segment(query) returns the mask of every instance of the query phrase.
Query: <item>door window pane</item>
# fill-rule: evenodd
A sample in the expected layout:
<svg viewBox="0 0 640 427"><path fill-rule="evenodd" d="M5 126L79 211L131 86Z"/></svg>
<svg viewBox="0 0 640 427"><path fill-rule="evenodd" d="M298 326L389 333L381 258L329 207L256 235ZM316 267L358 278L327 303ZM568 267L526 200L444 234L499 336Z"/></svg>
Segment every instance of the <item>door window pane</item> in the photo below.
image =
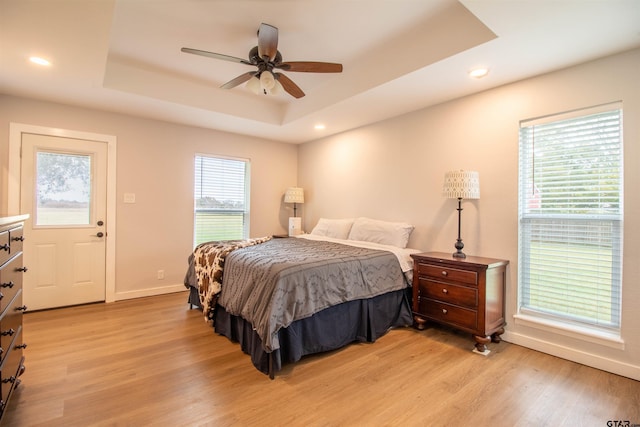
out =
<svg viewBox="0 0 640 427"><path fill-rule="evenodd" d="M91 175L91 156L87 155L56 153L40 151L36 155L36 208L35 221L38 226L66 225L90 225Z"/></svg>

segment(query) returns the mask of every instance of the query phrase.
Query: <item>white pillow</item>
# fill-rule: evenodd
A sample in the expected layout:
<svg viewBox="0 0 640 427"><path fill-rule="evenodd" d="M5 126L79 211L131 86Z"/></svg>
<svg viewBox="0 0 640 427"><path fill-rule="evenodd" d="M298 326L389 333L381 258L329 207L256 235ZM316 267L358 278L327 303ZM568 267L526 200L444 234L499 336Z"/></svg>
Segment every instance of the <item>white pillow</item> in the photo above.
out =
<svg viewBox="0 0 640 427"><path fill-rule="evenodd" d="M391 222L376 220L362 217L355 220L348 237L349 240L354 240L371 242L395 246L401 248L406 248L410 235L414 228L411 224L395 222Z"/></svg>
<svg viewBox="0 0 640 427"><path fill-rule="evenodd" d="M320 218L317 224L311 232L311 234L340 239L347 239L352 226L354 222L354 218L348 219L332 219Z"/></svg>

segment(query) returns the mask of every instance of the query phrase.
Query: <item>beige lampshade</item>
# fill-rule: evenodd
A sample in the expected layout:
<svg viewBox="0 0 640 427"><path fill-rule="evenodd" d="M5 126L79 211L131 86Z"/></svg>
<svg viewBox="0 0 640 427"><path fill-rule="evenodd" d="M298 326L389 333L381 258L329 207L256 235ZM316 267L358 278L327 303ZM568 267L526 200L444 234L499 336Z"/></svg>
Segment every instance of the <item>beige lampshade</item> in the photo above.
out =
<svg viewBox="0 0 640 427"><path fill-rule="evenodd" d="M447 198L476 199L480 199L479 173L476 171L470 171L458 170L456 171L450 171L445 173L443 189L443 196Z"/></svg>
<svg viewBox="0 0 640 427"><path fill-rule="evenodd" d="M304 203L304 192L303 188L295 187L291 187L286 190L284 201L286 203Z"/></svg>

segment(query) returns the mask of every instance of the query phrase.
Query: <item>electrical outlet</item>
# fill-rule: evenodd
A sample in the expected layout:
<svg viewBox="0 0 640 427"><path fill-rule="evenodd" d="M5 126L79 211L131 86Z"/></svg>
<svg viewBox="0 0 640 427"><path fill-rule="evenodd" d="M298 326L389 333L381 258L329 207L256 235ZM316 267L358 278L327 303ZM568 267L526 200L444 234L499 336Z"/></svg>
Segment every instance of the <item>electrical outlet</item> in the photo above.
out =
<svg viewBox="0 0 640 427"><path fill-rule="evenodd" d="M163 280L165 277L164 270L158 270L157 273L157 279L159 280Z"/></svg>

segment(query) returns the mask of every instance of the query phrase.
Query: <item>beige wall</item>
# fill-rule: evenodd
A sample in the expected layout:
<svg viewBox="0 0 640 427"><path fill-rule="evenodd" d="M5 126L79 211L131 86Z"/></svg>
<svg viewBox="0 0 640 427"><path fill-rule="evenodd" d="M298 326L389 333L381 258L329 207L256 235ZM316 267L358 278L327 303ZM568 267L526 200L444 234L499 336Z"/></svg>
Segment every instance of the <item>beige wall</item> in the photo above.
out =
<svg viewBox="0 0 640 427"><path fill-rule="evenodd" d="M416 226L409 245L424 250L453 251L457 222L455 201L441 198L443 172L453 169L475 169L481 174L481 200L463 202L462 235L467 253L511 260L507 286L507 340L632 377L640 380L640 312L636 309L640 296L640 170L640 85L636 82L640 71L640 49L478 94L300 146L289 145L226 133L0 95L0 214L7 214L7 179L9 122L112 135L117 137L117 207L116 292L119 299L180 288L191 246L192 226L193 157L196 152L251 158L251 236L285 232L290 209L282 204L282 195L288 186L298 184L306 189L302 214L308 231L320 217L336 218L361 216L410 222ZM516 323L513 317L517 309L517 216L518 124L519 120L620 100L624 103L625 175L625 211L623 309L623 348L617 348L559 333ZM124 205L123 193L136 193L137 204ZM158 268L166 271L165 281L155 279Z"/></svg>
<svg viewBox="0 0 640 427"><path fill-rule="evenodd" d="M116 299L128 298L184 289L182 283L187 265L187 258L192 249L193 221L193 167L195 153L211 154L247 158L251 160L251 237L286 232L288 212L282 201L286 188L296 184L297 168L297 146L215 131L44 102L0 95L0 215L17 214L8 211L7 190L7 176L9 147L9 122L109 135L117 137L117 150L116 263L115 267ZM136 204L123 204L123 193L136 193ZM157 270L165 270L165 280L157 280Z"/></svg>
<svg viewBox="0 0 640 427"><path fill-rule="evenodd" d="M388 220L407 221L417 226L410 240L410 246L427 251L452 251L457 232L456 201L444 199L441 194L444 173L449 170L466 169L480 171L481 199L463 202L462 233L466 253L510 260L507 288L507 340L640 379L640 268L640 83L640 49L495 89L300 146L298 162L299 184L307 190L303 225L310 230L320 217L334 218L364 216ZM624 265L622 338L625 342L624 349L609 346L596 339L588 341L563 333L516 323L513 317L517 310L518 178L518 127L521 120L620 100L624 101L625 187Z"/></svg>

